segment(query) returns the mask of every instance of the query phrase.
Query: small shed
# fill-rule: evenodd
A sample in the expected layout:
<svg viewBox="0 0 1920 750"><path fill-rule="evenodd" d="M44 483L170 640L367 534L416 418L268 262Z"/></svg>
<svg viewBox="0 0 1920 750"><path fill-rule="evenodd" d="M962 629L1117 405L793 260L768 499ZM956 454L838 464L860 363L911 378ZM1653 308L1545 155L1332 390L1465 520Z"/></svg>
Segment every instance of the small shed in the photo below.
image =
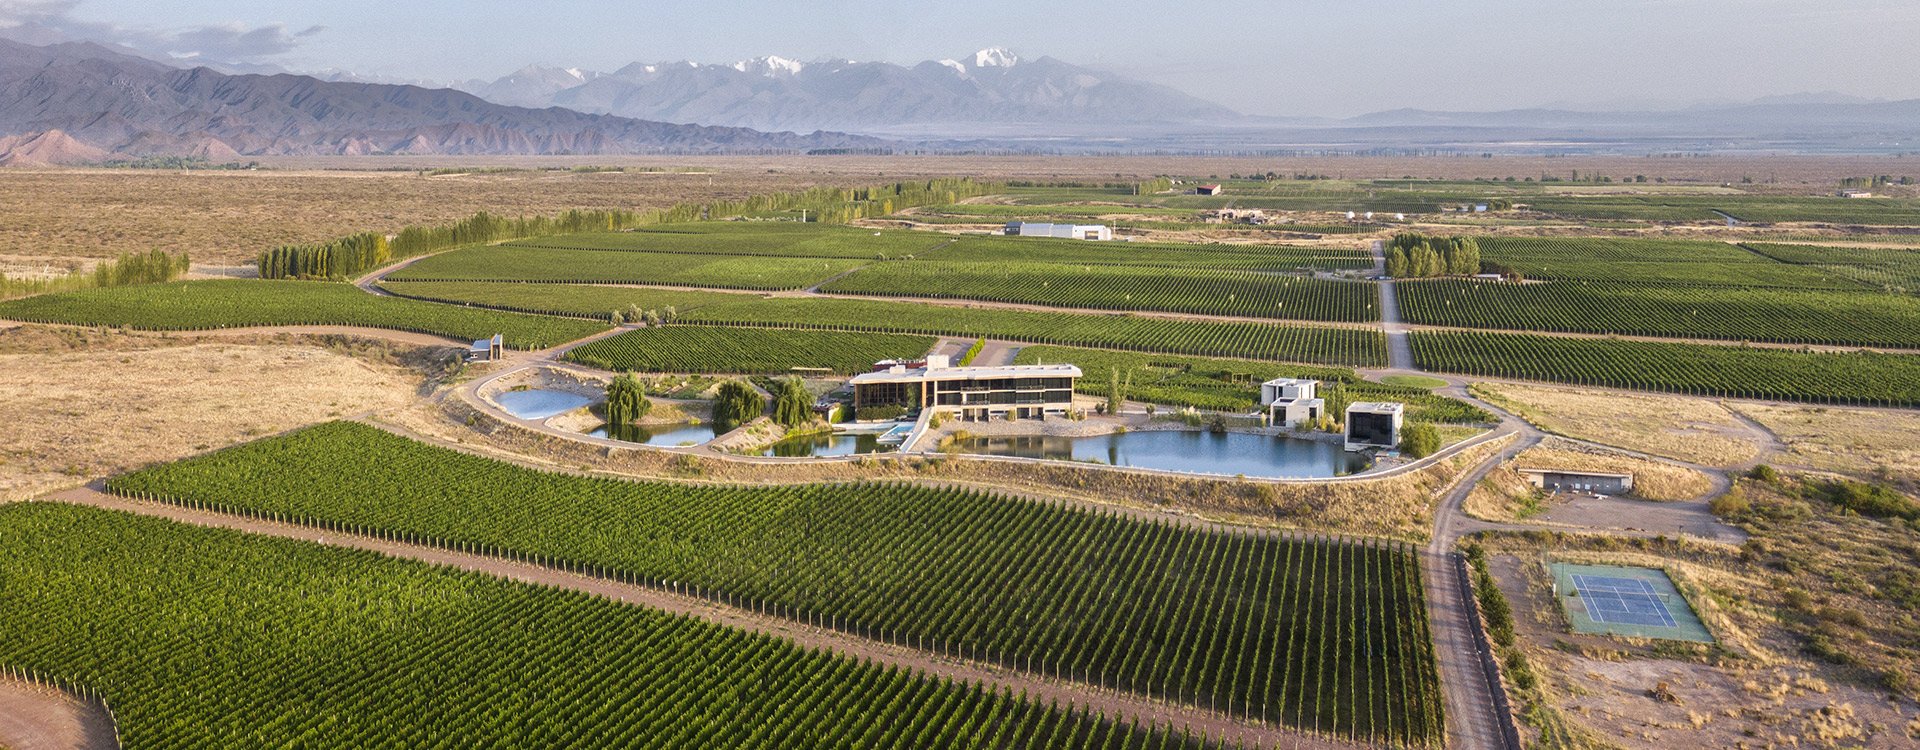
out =
<svg viewBox="0 0 1920 750"><path fill-rule="evenodd" d="M1196 187L1196 195L1211 196L1220 195L1224 193L1224 187L1220 184L1207 184Z"/></svg>
<svg viewBox="0 0 1920 750"><path fill-rule="evenodd" d="M1519 468L1518 472L1525 476L1533 486L1553 491L1565 491L1615 495L1631 493L1634 486L1634 476L1630 473L1617 473L1534 468Z"/></svg>
<svg viewBox="0 0 1920 750"><path fill-rule="evenodd" d="M492 338L473 341L467 356L467 362L487 362L501 360L504 356L504 340L502 334L496 333Z"/></svg>

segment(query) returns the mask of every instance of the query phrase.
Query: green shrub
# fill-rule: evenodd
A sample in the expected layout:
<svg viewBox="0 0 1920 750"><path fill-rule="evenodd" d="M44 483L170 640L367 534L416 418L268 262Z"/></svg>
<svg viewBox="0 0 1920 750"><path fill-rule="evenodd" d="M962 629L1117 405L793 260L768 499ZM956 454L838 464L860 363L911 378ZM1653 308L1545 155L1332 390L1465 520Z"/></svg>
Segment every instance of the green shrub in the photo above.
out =
<svg viewBox="0 0 1920 750"><path fill-rule="evenodd" d="M1438 451L1441 446L1441 439L1437 429L1430 423L1414 422L1407 425L1403 432L1400 448L1404 455L1417 459L1427 457Z"/></svg>

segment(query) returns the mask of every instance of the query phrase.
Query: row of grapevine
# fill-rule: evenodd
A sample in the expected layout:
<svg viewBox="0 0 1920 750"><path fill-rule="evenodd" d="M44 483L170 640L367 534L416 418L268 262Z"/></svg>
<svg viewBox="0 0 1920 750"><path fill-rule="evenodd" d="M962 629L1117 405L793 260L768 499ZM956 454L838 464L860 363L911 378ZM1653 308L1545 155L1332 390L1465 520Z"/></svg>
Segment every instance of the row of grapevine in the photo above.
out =
<svg viewBox="0 0 1920 750"><path fill-rule="evenodd" d="M1648 284L1750 287L1815 288L1859 290L1864 287L1844 276L1812 268L1789 265L1723 242L1634 238L1536 237L1488 237L1478 237L1484 263L1503 272L1519 273L1530 279L1557 279Z"/></svg>
<svg viewBox="0 0 1920 750"><path fill-rule="evenodd" d="M1083 707L1046 706L976 684L956 683L586 594L546 588L361 552L59 504L19 504L0 510L0 580L34 581L0 590L0 672L111 704L121 746L133 749L236 747L609 748L710 747L955 747L1197 750L1209 744L1185 731L1107 721Z"/></svg>
<svg viewBox="0 0 1920 750"><path fill-rule="evenodd" d="M1396 283L1400 307L1408 322L1429 325L1533 331L1600 333L1833 345L1920 347L1920 298L1875 292L1728 287L1679 286L1570 281L1524 284L1437 280Z"/></svg>
<svg viewBox="0 0 1920 750"><path fill-rule="evenodd" d="M420 444L357 423L334 423L114 479L111 489L136 496L559 565L586 573L672 589L856 635L1262 721L1279 722L1334 736L1410 745L1433 745L1441 735L1433 661L1423 640L1425 613L1414 552L1403 545L1209 531L951 488L893 484L734 486L625 481L546 473Z"/></svg>
<svg viewBox="0 0 1920 750"><path fill-rule="evenodd" d="M424 333L471 340L502 333L508 346L519 349L545 348L588 336L608 328L601 322L471 308L371 295L349 285L325 282L214 280L90 289L0 302L0 319L28 322L123 327L144 330L204 330L256 326L336 325L368 327Z"/></svg>
<svg viewBox="0 0 1920 750"><path fill-rule="evenodd" d="M1221 271L1180 268L1075 265L1007 261L991 263L941 262L895 262L874 264L825 285L823 291L853 294L962 299L1112 310L1146 310L1268 318L1354 322L1378 321L1375 289L1369 284L1247 271Z"/></svg>
<svg viewBox="0 0 1920 750"><path fill-rule="evenodd" d="M1420 368L1435 371L1721 397L1885 406L1920 406L1920 356L1866 352L1821 353L1765 348L1682 344L1498 333L1416 331L1409 340Z"/></svg>
<svg viewBox="0 0 1920 750"><path fill-rule="evenodd" d="M915 257L923 259L977 263L1034 262L1104 266L1151 266L1190 269L1287 271L1300 268L1333 269L1362 269L1372 267L1372 255L1363 249L1269 244L1171 244L1130 242L1123 245L1060 239L982 236L964 236L938 250Z"/></svg>
<svg viewBox="0 0 1920 750"><path fill-rule="evenodd" d="M1377 328L1292 326L1272 323L1180 320L1119 314L1056 313L840 298L764 297L737 294L593 286L480 282L389 282L385 288L411 297L548 314L601 316L632 303L651 310L677 304L682 321L707 325L728 325L1002 339L1038 343L1211 356L1222 356L1362 367L1385 365L1385 337Z"/></svg>
<svg viewBox="0 0 1920 750"><path fill-rule="evenodd" d="M869 371L875 362L886 359L911 359L925 356L936 340L929 336L675 325L634 330L569 350L566 359L602 369L619 371L721 374L777 374L797 368L825 368L842 375Z"/></svg>
<svg viewBox="0 0 1920 750"><path fill-rule="evenodd" d="M649 227L627 232L587 234L513 242L513 246L593 250L770 257L802 257L870 259L914 257L950 241L951 237L935 233L894 230L877 232L867 229L792 222L700 222Z"/></svg>
<svg viewBox="0 0 1920 750"><path fill-rule="evenodd" d="M386 277L395 281L513 281L571 284L648 284L757 290L782 290L803 288L858 267L862 261L848 259L734 256L697 253L679 254L494 245L468 248L424 259Z"/></svg>

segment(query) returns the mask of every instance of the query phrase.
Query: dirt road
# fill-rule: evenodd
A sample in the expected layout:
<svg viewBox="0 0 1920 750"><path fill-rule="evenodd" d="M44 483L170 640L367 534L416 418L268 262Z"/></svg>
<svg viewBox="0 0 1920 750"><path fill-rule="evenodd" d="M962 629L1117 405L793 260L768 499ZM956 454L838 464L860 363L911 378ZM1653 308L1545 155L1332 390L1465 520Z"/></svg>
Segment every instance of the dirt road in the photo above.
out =
<svg viewBox="0 0 1920 750"><path fill-rule="evenodd" d="M115 750L119 747L113 721L99 705L78 699L54 689L0 678L0 746L13 750Z"/></svg>

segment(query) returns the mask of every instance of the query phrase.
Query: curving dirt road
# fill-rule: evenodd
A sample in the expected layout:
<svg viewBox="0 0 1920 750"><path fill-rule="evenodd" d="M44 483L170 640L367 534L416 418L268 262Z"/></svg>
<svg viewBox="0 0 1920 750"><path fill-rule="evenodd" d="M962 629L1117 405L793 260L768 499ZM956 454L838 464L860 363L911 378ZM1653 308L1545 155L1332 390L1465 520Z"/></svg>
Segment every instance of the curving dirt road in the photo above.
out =
<svg viewBox="0 0 1920 750"><path fill-rule="evenodd" d="M1362 745L1250 723L1206 711L1171 705L1078 683L1042 678L998 667L901 647L719 604L709 600L502 559L392 541L133 500L106 494L91 486L55 494L49 500L173 520L184 523L368 551L543 586L567 589L692 617L720 625L780 637L801 646L910 669L933 676L997 686L1025 693L1030 700L1089 707L1117 720L1187 727L1222 741L1256 743L1262 747L1325 750L1348 750Z"/></svg>

